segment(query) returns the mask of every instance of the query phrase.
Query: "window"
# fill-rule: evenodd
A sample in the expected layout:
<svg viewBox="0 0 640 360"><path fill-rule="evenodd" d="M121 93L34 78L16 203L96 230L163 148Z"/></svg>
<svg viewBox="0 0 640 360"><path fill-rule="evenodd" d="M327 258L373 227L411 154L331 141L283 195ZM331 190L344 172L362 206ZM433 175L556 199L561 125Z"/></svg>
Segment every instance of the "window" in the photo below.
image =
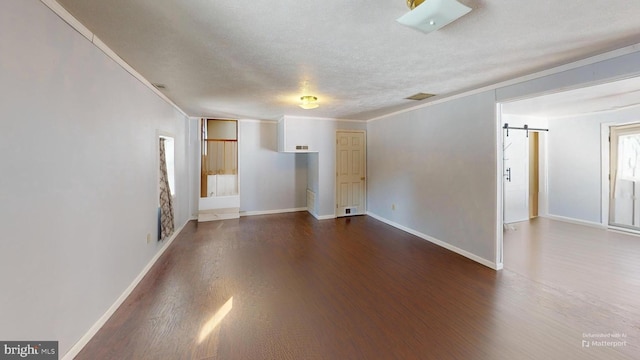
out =
<svg viewBox="0 0 640 360"><path fill-rule="evenodd" d="M618 178L621 179L636 181L640 180L640 134L632 134L628 135L620 135L618 139Z"/></svg>

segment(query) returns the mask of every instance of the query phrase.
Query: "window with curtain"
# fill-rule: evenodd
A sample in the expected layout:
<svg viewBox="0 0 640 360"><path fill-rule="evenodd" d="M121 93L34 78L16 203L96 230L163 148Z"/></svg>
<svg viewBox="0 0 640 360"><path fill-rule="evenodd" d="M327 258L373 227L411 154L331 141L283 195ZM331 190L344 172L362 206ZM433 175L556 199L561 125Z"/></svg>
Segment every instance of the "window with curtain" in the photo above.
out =
<svg viewBox="0 0 640 360"><path fill-rule="evenodd" d="M164 240L168 238L173 234L174 230L173 193L175 195L175 189L174 172L174 153L173 138L162 136L159 139L159 196L158 219L158 240Z"/></svg>

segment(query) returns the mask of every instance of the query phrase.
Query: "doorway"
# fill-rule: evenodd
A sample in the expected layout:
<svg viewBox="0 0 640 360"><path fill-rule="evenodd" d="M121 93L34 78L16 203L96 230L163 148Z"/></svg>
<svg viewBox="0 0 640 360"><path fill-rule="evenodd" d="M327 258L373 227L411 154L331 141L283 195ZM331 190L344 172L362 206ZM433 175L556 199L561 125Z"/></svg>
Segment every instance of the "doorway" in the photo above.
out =
<svg viewBox="0 0 640 360"><path fill-rule="evenodd" d="M504 170L503 179L503 221L505 225L528 220L537 217L540 213L540 204L545 202L540 199L542 193L540 184L545 182L540 179L545 172L540 165L546 163L540 159L545 155L541 153L541 143L545 140L543 132L522 130L517 127L503 130L503 166Z"/></svg>
<svg viewBox="0 0 640 360"><path fill-rule="evenodd" d="M611 226L640 231L640 203L638 199L640 195L640 123L610 127L609 172L609 225Z"/></svg>
<svg viewBox="0 0 640 360"><path fill-rule="evenodd" d="M199 221L206 221L239 218L239 199L238 124L237 120L215 119L200 119L200 141L201 146L200 177Z"/></svg>
<svg viewBox="0 0 640 360"><path fill-rule="evenodd" d="M338 130L336 133L336 216L339 217L365 214L366 210L366 135L365 131L348 131Z"/></svg>

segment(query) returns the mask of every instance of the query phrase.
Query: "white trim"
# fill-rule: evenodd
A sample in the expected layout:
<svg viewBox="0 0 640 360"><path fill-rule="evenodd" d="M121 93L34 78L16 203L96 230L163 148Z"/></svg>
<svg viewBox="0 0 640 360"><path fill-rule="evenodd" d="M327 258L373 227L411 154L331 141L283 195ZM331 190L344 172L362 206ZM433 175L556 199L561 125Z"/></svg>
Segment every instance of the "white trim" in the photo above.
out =
<svg viewBox="0 0 640 360"><path fill-rule="evenodd" d="M504 184L504 143L502 123L502 103L496 103L495 111L495 116L496 120L495 124L496 138L496 183L496 240L494 246L495 253L496 269L502 269L504 260L503 247L503 238L504 214L503 210L504 200L504 192L503 188Z"/></svg>
<svg viewBox="0 0 640 360"><path fill-rule="evenodd" d="M334 150L335 150L335 156L334 171L337 175L334 179L334 186L335 190L334 199L334 204L337 212L339 202L338 175L339 158L338 149L339 146L338 141L338 133L359 133L363 134L363 147L364 163L363 167L364 177L364 193L362 211L357 213L347 215L345 214L340 216L350 216L365 215L367 212L368 177L367 168L367 131L364 129L336 129L334 135L336 142ZM338 217L337 213L335 217Z"/></svg>
<svg viewBox="0 0 640 360"><path fill-rule="evenodd" d="M172 106L186 117L190 117L186 113L171 100L154 86L145 78L120 57L94 34L64 8L55 0L41 0L41 2L56 14L72 28L86 38L106 55L113 60L126 71L138 80L167 103Z"/></svg>
<svg viewBox="0 0 640 360"><path fill-rule="evenodd" d="M367 212L367 215L373 217L373 218L425 240L463 256L479 263L494 270L501 270L504 266L501 264L497 264L474 254L443 241L432 237L384 218L371 212Z"/></svg>
<svg viewBox="0 0 640 360"><path fill-rule="evenodd" d="M94 34L74 17L55 0L41 0L42 3L49 8L64 21L79 33L90 41L93 41Z"/></svg>
<svg viewBox="0 0 640 360"><path fill-rule="evenodd" d="M611 123L601 123L601 182L602 186L601 191L601 219L602 225L607 225L609 222L609 208L610 204L609 200L610 194L610 181L609 177L610 169L610 143L609 145L610 127L615 125Z"/></svg>
<svg viewBox="0 0 640 360"><path fill-rule="evenodd" d="M307 207L299 207L299 208L277 209L272 210L252 211L240 211L240 217L263 215L275 214L286 213L296 212L307 211Z"/></svg>
<svg viewBox="0 0 640 360"><path fill-rule="evenodd" d="M283 116L279 117L277 121L281 121L284 117L291 118L303 119L316 120L324 121L339 122L349 122L362 123L366 123L370 120L347 119L334 118L318 117L303 116L295 115L290 115L284 114Z"/></svg>
<svg viewBox="0 0 640 360"><path fill-rule="evenodd" d="M600 223L589 221L578 219L571 218L562 216L548 214L546 215L539 215L539 217L545 218L558 221L569 223L597 228L602 229L607 229L607 226Z"/></svg>
<svg viewBox="0 0 640 360"><path fill-rule="evenodd" d="M607 230L613 232L637 237L640 236L640 231L632 229L609 225L611 226L608 226Z"/></svg>
<svg viewBox="0 0 640 360"><path fill-rule="evenodd" d="M312 216L318 220L324 220L335 219L336 217L336 215L335 214L331 215L318 215L311 213L310 213Z"/></svg>
<svg viewBox="0 0 640 360"><path fill-rule="evenodd" d="M640 44L635 44L626 47L590 57L580 60L545 70L531 74L471 90L444 96L442 97L437 96L425 103L369 119L367 122L376 121L403 113L430 106L477 94L488 91L495 90L517 84L555 74L612 59L618 57L634 53L640 51ZM534 97L534 94L528 94L522 98ZM507 100L502 102L517 100L517 98ZM577 87L584 87L586 84L581 84ZM560 89L554 89L555 92Z"/></svg>
<svg viewBox="0 0 640 360"><path fill-rule="evenodd" d="M636 119L631 121L617 122L609 122L601 123L601 182L602 186L601 193L601 222L603 226L609 226L610 202L610 169L611 148L610 141L611 128L614 127L629 125L636 125L639 123Z"/></svg>
<svg viewBox="0 0 640 360"><path fill-rule="evenodd" d="M189 222L191 220L187 220L179 229L175 230L173 234L147 264L133 281L107 310L89 329L71 348L62 358L62 360L72 360L86 345L115 312L119 308L157 261Z"/></svg>
<svg viewBox="0 0 640 360"><path fill-rule="evenodd" d="M238 122L251 123L264 123L277 124L278 122L278 120L268 120L250 119L237 119Z"/></svg>

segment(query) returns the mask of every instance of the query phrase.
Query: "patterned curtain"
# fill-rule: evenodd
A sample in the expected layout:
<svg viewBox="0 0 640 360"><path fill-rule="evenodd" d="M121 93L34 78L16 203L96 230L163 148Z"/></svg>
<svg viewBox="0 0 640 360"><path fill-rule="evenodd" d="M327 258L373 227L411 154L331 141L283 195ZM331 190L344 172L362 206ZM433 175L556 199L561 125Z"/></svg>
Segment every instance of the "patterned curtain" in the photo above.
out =
<svg viewBox="0 0 640 360"><path fill-rule="evenodd" d="M161 241L169 237L174 231L174 219L172 201L168 180L165 150L165 139L160 138L159 146L160 150L160 177L159 181L160 189L160 193L159 200L161 213L160 216L160 232L159 237Z"/></svg>

